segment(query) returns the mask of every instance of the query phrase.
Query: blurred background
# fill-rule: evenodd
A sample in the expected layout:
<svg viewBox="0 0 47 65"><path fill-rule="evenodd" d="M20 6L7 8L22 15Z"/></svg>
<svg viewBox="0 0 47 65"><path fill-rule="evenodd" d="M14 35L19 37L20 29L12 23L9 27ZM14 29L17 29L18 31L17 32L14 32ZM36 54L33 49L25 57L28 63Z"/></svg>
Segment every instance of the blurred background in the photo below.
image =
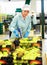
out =
<svg viewBox="0 0 47 65"><path fill-rule="evenodd" d="M30 3L31 8L30 9L30 13L31 15L32 11L34 11L36 15L37 23L36 28L36 32L34 32L39 34L41 35L43 34L40 34L42 32L41 28L42 26L41 27L42 21L41 22L42 17L41 19L41 14L42 12L41 11L42 7L41 9L42 5L41 7L42 3L41 5L41 0L29 0L29 4L26 0L0 0L0 26L1 24L0 29L0 34L8 34L9 35L8 27L12 20L14 16L20 13L21 13L21 9L24 5L25 3L26 5L26 1L29 5ZM45 19L44 26L44 35L45 33L44 37L47 38L47 9L46 4L47 6L47 0L44 0L44 15ZM3 27L2 28L2 26L3 26Z"/></svg>

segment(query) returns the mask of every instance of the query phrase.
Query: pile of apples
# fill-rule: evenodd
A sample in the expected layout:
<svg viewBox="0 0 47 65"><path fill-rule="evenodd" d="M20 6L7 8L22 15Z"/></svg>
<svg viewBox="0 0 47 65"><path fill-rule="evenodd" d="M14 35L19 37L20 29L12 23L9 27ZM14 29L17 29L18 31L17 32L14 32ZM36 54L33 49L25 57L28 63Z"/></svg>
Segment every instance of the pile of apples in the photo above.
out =
<svg viewBox="0 0 47 65"><path fill-rule="evenodd" d="M0 60L1 60L0 63L2 60L1 60L2 57L6 57L6 58L9 57L9 56L13 58L13 63L14 63L14 65L18 65L17 63L19 63L21 61L21 63L20 64L23 65L24 64L24 61L27 61L27 65L31 64L31 65L35 65L32 62L28 63L29 60L31 60L32 61L32 60L36 60L37 57L41 57L42 54L41 53L42 50L39 49L41 48L41 43L40 42L37 42L41 40L40 37L33 37L33 38L21 38L22 39L16 40L15 42L13 42L9 40L0 40ZM19 43L17 47L17 43ZM33 62L36 62L36 61L33 61ZM13 44L15 45L13 46ZM18 42L18 41L20 41ZM21 60L19 61L19 60ZM15 47L15 48L14 48ZM38 63L39 63L39 62Z"/></svg>

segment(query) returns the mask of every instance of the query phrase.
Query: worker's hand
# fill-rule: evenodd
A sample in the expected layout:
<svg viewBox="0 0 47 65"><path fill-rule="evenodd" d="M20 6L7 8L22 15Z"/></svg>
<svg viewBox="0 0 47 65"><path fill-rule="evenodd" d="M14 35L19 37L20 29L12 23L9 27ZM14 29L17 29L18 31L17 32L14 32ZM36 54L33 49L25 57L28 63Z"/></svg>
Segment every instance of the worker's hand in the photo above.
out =
<svg viewBox="0 0 47 65"><path fill-rule="evenodd" d="M30 32L26 32L24 36L24 38L28 37L29 33Z"/></svg>
<svg viewBox="0 0 47 65"><path fill-rule="evenodd" d="M18 31L16 30L13 31L13 32L18 39L19 36Z"/></svg>

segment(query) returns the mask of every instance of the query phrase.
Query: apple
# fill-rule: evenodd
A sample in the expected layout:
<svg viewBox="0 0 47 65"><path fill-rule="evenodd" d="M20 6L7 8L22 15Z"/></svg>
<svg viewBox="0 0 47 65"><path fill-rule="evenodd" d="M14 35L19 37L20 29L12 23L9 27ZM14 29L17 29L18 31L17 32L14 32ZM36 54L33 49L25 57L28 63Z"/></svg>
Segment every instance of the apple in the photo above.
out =
<svg viewBox="0 0 47 65"><path fill-rule="evenodd" d="M3 57L7 57L8 56L8 52L6 51L3 52Z"/></svg>
<svg viewBox="0 0 47 65"><path fill-rule="evenodd" d="M0 50L0 60L1 58L3 55L3 54Z"/></svg>

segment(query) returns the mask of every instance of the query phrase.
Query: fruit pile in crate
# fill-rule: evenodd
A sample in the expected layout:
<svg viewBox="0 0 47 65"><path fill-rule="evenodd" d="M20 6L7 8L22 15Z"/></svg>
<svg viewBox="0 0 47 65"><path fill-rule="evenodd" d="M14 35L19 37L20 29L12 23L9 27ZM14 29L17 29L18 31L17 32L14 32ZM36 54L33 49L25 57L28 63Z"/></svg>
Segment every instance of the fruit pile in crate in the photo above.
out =
<svg viewBox="0 0 47 65"><path fill-rule="evenodd" d="M20 38L22 39L18 38L20 39L8 40L0 40L0 65L42 65L42 41L41 37L33 37L31 38Z"/></svg>

